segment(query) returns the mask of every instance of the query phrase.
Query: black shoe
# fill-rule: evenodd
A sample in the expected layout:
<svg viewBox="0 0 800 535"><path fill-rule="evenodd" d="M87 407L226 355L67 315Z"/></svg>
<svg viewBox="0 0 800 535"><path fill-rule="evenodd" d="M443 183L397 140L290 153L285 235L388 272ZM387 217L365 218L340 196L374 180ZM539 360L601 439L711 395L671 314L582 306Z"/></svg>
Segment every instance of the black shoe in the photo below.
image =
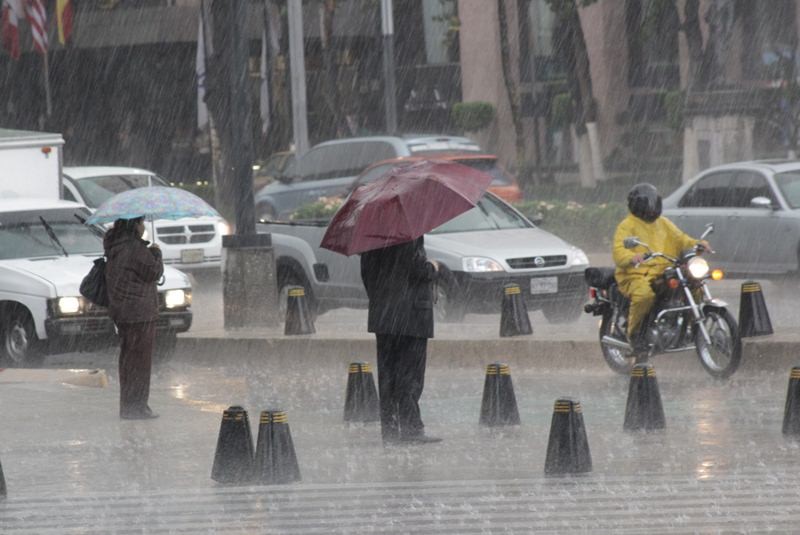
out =
<svg viewBox="0 0 800 535"><path fill-rule="evenodd" d="M160 416L156 413L155 413L148 407L142 410L124 411L120 411L120 419L131 420L154 419Z"/></svg>

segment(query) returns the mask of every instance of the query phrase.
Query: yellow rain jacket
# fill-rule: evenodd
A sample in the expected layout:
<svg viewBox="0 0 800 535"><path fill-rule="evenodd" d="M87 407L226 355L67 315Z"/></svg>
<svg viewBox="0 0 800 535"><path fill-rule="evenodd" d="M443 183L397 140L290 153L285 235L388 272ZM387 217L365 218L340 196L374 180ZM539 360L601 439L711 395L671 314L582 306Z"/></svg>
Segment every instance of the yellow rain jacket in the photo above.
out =
<svg viewBox="0 0 800 535"><path fill-rule="evenodd" d="M628 337L632 337L636 329L652 307L656 299L650 283L670 265L669 261L663 258L654 258L636 267L630 263L634 256L648 252L645 247L639 246L627 250L623 244L625 238L634 237L647 244L652 252L660 252L673 257L679 256L681 252L694 246L698 241L680 230L663 215L650 224L630 213L617 227L614 237L612 254L616 266L615 275L620 291L631 300L628 318Z"/></svg>

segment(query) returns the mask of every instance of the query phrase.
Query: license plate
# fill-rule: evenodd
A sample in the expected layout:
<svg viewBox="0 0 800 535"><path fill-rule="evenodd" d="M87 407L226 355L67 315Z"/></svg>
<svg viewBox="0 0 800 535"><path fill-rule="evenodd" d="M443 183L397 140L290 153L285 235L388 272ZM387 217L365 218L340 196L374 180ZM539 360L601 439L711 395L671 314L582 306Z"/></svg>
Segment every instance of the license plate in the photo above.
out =
<svg viewBox="0 0 800 535"><path fill-rule="evenodd" d="M204 249L187 249L181 251L181 263L187 264L192 263L199 263L203 262L204 258Z"/></svg>
<svg viewBox="0 0 800 535"><path fill-rule="evenodd" d="M558 289L558 277L538 277L536 278L532 278L530 282L530 294L542 294L557 293Z"/></svg>

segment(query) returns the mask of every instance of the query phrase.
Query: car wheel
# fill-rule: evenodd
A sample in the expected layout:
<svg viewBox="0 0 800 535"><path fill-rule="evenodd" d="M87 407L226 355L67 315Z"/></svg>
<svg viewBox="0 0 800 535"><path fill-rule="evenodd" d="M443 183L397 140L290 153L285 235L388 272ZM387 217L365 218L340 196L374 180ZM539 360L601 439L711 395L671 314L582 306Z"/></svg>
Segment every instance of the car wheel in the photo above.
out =
<svg viewBox="0 0 800 535"><path fill-rule="evenodd" d="M177 334L170 332L168 333L160 333L156 335L153 357L154 364L162 364L171 360L175 355L177 344Z"/></svg>
<svg viewBox="0 0 800 535"><path fill-rule="evenodd" d="M285 320L288 306L288 292L290 287L295 286L302 286L304 289L312 322L315 321L317 314L317 308L312 297L309 286L303 279L305 279L290 269L279 270L278 283L278 309L280 322Z"/></svg>
<svg viewBox="0 0 800 535"><path fill-rule="evenodd" d="M583 312L583 301L569 300L569 301L549 303L543 305L542 310L544 315L549 323L558 324L576 322Z"/></svg>
<svg viewBox="0 0 800 535"><path fill-rule="evenodd" d="M43 345L36 335L32 318L26 310L17 308L9 310L7 319L2 321L2 331L0 335L2 342L2 351L0 358L5 366L12 367L40 367L44 359L44 349Z"/></svg>

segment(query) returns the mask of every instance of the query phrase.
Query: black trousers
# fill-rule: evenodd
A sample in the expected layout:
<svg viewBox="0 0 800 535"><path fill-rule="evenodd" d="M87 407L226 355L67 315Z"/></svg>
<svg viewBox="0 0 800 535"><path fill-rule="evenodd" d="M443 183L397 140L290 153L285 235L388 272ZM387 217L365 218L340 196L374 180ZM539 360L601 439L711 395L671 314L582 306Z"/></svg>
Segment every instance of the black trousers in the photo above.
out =
<svg viewBox="0 0 800 535"><path fill-rule="evenodd" d="M426 361L427 339L402 335L376 334L379 392L382 435L384 439L391 439L400 436L412 436L423 432L424 425L421 419L418 403L423 390Z"/></svg>
<svg viewBox="0 0 800 535"><path fill-rule="evenodd" d="M144 322L140 323L121 323L117 325L121 343L119 359L120 401L120 413L134 413L144 410L148 407L152 359L156 333L155 322Z"/></svg>

